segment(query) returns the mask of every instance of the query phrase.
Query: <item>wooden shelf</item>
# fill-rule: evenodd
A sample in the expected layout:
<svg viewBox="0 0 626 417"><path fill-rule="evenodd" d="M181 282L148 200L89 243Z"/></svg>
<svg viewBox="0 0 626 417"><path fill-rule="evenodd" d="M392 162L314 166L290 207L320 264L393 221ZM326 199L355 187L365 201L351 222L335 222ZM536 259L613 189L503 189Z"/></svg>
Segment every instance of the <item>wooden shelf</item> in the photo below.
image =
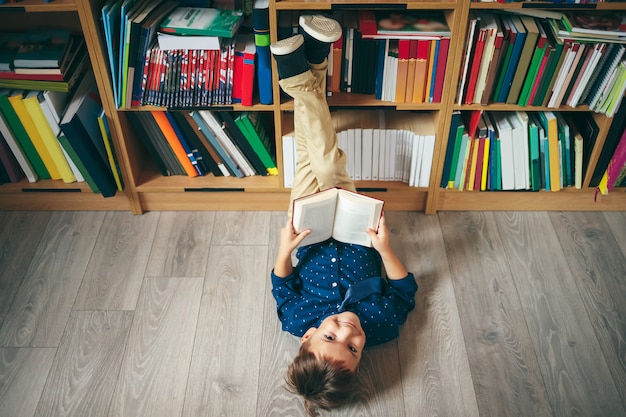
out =
<svg viewBox="0 0 626 417"><path fill-rule="evenodd" d="M267 112L273 114L278 167L281 174L277 176L256 176L243 178L206 176L194 178L183 176L161 176L127 118L128 112L157 110L182 110L151 106L119 110L115 108L106 51L99 15L105 0L24 0L0 6L4 31L27 27L67 27L84 34L98 87L110 127L126 189L110 199L92 193L86 183L65 184L59 181L22 182L0 185L0 210L128 210L137 214L152 210L286 210L291 190L283 187L282 166L282 135L293 130L292 121L293 101L280 96L276 68L273 61L273 87L275 103L271 105L260 105L257 97L253 106L230 105L209 107L214 110ZM499 103L485 105L458 105L455 100L470 10L519 10L523 8L541 8L554 11L569 10L626 10L626 2L606 2L587 5L556 4L551 2L475 3L465 0L384 0L319 0L270 0L270 33L272 40L277 40L279 11L316 11L372 9L443 10L451 30L451 39L446 71L446 81L441 103L396 103L377 100L373 95L336 93L327 98L332 110L352 110L421 111L434 113L437 126L437 136L430 187L416 188L397 182L357 181L357 188L365 194L385 200L386 210L414 210L432 213L441 210L626 210L626 190L614 188L608 196L596 195L595 189L565 189L558 192L486 192L447 190L439 188L452 112L474 110L511 112L520 110L529 111L590 112L588 106L551 108L540 106L523 107ZM588 185L612 120L598 114L594 118L600 127L600 133L590 157L589 166L582 183Z"/></svg>

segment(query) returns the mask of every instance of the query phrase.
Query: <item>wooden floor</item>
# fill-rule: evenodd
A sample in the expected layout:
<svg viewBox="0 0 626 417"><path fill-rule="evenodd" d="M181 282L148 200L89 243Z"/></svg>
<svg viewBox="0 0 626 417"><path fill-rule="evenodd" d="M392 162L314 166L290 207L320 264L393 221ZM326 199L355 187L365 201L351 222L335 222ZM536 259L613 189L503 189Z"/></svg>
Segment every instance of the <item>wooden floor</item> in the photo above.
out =
<svg viewBox="0 0 626 417"><path fill-rule="evenodd" d="M95 417L303 416L301 401L284 391L283 374L299 344L295 338L282 332L275 314L268 275L277 249L278 231L286 219L285 212L153 212L138 216L123 212L0 212L0 417L64 416ZM507 416L626 416L626 213L450 212L429 215L391 211L387 215L396 251L418 278L417 306L402 329L399 340L366 351L360 373L362 395L347 407L323 416Z"/></svg>

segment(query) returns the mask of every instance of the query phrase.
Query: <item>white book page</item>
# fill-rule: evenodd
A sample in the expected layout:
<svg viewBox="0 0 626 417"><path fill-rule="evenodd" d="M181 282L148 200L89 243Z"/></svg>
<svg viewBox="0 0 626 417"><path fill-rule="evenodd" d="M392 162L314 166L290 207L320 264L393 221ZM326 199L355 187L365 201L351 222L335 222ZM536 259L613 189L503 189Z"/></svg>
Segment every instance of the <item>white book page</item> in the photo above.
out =
<svg viewBox="0 0 626 417"><path fill-rule="evenodd" d="M358 244L364 246L371 246L371 241L366 231L369 226L376 231L382 210L383 202L372 199L368 197L348 192L343 192L338 195L333 236L336 240L347 243Z"/></svg>
<svg viewBox="0 0 626 417"><path fill-rule="evenodd" d="M331 189L324 192L319 193L294 201L293 214L293 226L297 233L310 228L311 233L303 240L299 246L307 245L323 241L331 237L333 228L333 221L335 213L336 199L336 190Z"/></svg>

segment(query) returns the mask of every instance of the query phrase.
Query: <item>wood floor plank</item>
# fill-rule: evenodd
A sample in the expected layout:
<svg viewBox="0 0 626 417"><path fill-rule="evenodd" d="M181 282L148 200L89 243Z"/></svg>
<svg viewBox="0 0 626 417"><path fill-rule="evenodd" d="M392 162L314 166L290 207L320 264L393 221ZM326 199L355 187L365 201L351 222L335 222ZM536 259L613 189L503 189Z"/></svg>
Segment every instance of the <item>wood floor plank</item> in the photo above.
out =
<svg viewBox="0 0 626 417"><path fill-rule="evenodd" d="M419 287L416 297L416 307L401 330L398 343L406 416L425 415L478 417L478 409L453 286L440 225L438 217L412 212L391 212L386 214L388 227L391 233L391 242L395 251L408 269L414 273Z"/></svg>
<svg viewBox="0 0 626 417"><path fill-rule="evenodd" d="M0 348L0 415L8 417L33 417L56 353L56 348Z"/></svg>
<svg viewBox="0 0 626 417"><path fill-rule="evenodd" d="M264 211L221 211L215 213L214 225L211 240L211 245L267 245L268 241L270 212Z"/></svg>
<svg viewBox="0 0 626 417"><path fill-rule="evenodd" d="M159 212L150 212L140 216L124 212L107 212L98 241L90 258L84 278L73 307L76 310L131 310L135 308L146 268L151 246L157 227Z"/></svg>
<svg viewBox="0 0 626 417"><path fill-rule="evenodd" d="M616 241L621 249L623 255L626 257L626 210L621 212L604 212L603 214Z"/></svg>
<svg viewBox="0 0 626 417"><path fill-rule="evenodd" d="M24 275L31 262L32 257L43 234L52 212L40 212L34 211L30 212L8 211L0 214L0 290L0 327L2 323L22 281Z"/></svg>
<svg viewBox="0 0 626 417"><path fill-rule="evenodd" d="M174 278L163 277L145 279L129 335L127 348L123 360L110 410L108 417L167 417L180 416L182 411L202 290L202 278Z"/></svg>
<svg viewBox="0 0 626 417"><path fill-rule="evenodd" d="M494 214L500 231L503 248L507 255L512 274L517 286L527 324L534 343L536 356L542 372L546 391L554 414L559 416L580 415L596 415L602 409L601 415L616 416L623 414L620 400L605 363L598 355L600 348L575 283L568 270L567 261L559 249L559 240L554 231L548 214L544 212L499 212Z"/></svg>
<svg viewBox="0 0 626 417"><path fill-rule="evenodd" d="M460 316L479 412L482 417L548 416L552 415L543 386L543 382L514 282L512 278L493 215L488 212L441 212L439 216Z"/></svg>
<svg viewBox="0 0 626 417"><path fill-rule="evenodd" d="M106 212L54 212L51 217L23 280L22 284L8 312L0 332L0 346L9 347L58 347L69 313L74 302L104 218Z"/></svg>
<svg viewBox="0 0 626 417"><path fill-rule="evenodd" d="M270 272L273 267L278 251L280 231L287 219L286 212L273 212L270 218L268 253L267 261L268 265L265 277L264 298L264 304L259 372L258 395L256 417L305 416L301 398L287 391L284 379L287 368L297 353L300 345L298 338L282 330L276 311L276 304L271 292Z"/></svg>
<svg viewBox="0 0 626 417"><path fill-rule="evenodd" d="M622 401L622 415L626 415L626 340L626 281L626 259L614 238L619 227L610 227L602 213L586 213L567 212L563 213L551 213L550 216L571 272L572 280L580 292L583 304L591 321L610 372ZM602 392L597 400L603 402L603 406L608 408L611 403L616 409L615 398L604 398L615 391L603 385L599 388ZM597 372L602 372L604 364L597 363ZM598 361L597 352L592 352L593 357ZM623 224L622 229L626 230Z"/></svg>
<svg viewBox="0 0 626 417"><path fill-rule="evenodd" d="M204 277L206 270L215 214L215 212L161 212L157 232L153 242L146 271L146 276L195 277Z"/></svg>
<svg viewBox="0 0 626 417"><path fill-rule="evenodd" d="M106 417L115 387L133 315L131 311L73 311L70 316L66 330L34 417Z"/></svg>
<svg viewBox="0 0 626 417"><path fill-rule="evenodd" d="M267 246L212 246L209 261L198 322L183 415L187 417L216 416L254 416L256 411L261 338L264 292L267 270Z"/></svg>

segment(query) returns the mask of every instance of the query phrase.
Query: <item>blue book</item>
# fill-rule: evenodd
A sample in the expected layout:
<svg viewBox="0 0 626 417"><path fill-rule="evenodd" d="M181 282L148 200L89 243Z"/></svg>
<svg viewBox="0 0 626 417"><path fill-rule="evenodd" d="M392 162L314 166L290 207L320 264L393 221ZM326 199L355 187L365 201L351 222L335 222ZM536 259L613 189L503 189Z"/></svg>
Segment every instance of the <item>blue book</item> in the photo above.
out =
<svg viewBox="0 0 626 417"><path fill-rule="evenodd" d="M259 103L268 105L273 103L272 80L271 53L269 47L270 43L269 22L269 0L255 0L252 12L253 26L257 57L257 82L259 93Z"/></svg>
<svg viewBox="0 0 626 417"><path fill-rule="evenodd" d="M438 38L435 42L435 50L433 58L433 67L432 72L433 76L431 78L431 83L429 87L429 98L428 102L433 102L434 100L434 94L436 81L436 77L435 75L437 72L438 55L439 51L440 41Z"/></svg>
<svg viewBox="0 0 626 417"><path fill-rule="evenodd" d="M192 148L183 134L181 130L171 112L167 111L166 110L165 114L168 119L186 154L193 166L197 173L201 176L205 175L197 161L198 151L193 149Z"/></svg>
<svg viewBox="0 0 626 417"><path fill-rule="evenodd" d="M377 60L376 85L375 83L375 96L377 100L382 100L382 91L383 81L384 67L385 59L387 54L387 50L389 45L389 39L385 39L378 43Z"/></svg>
<svg viewBox="0 0 626 417"><path fill-rule="evenodd" d="M515 41L512 47L512 51L505 72L501 89L500 90L497 102L506 102L507 97L512 84L513 78L527 34L527 31L518 16L511 16L510 19L511 29L516 31Z"/></svg>
<svg viewBox="0 0 626 417"><path fill-rule="evenodd" d="M119 59L120 11L122 0L114 0L107 3L102 9L102 19L105 36L105 42L107 47L107 51L112 82L114 97L116 105L119 101L118 94Z"/></svg>

